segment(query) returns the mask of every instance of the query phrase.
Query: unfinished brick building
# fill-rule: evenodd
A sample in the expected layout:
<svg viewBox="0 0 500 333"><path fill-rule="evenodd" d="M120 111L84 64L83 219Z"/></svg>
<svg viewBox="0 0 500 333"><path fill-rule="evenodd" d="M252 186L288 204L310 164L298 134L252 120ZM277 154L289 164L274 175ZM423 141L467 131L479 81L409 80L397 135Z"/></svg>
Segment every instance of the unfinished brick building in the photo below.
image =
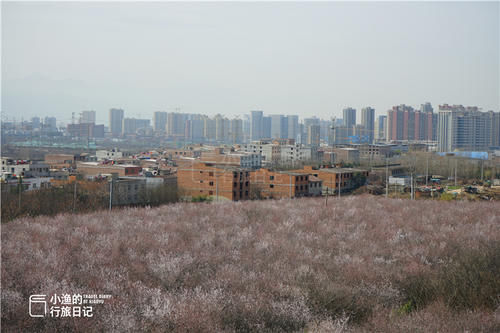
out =
<svg viewBox="0 0 500 333"><path fill-rule="evenodd" d="M184 165L177 169L177 175L178 187L182 196L191 197L203 196L204 197L211 197L215 200L221 200L225 199L235 201L244 200L249 198L249 171L232 166L220 165L193 160L190 165Z"/></svg>
<svg viewBox="0 0 500 333"><path fill-rule="evenodd" d="M309 195L309 175L301 173L285 171L273 171L266 169L252 170L250 179L252 192L263 198L289 198L300 197Z"/></svg>
<svg viewBox="0 0 500 333"><path fill-rule="evenodd" d="M293 172L312 175L322 180L323 189L325 192L327 188L331 191L336 191L339 187L340 182L341 191L344 191L353 189L355 185L353 181L355 175L358 174L368 177L369 172L366 170L350 168L314 168L311 166L304 166L304 168L302 169L293 170Z"/></svg>

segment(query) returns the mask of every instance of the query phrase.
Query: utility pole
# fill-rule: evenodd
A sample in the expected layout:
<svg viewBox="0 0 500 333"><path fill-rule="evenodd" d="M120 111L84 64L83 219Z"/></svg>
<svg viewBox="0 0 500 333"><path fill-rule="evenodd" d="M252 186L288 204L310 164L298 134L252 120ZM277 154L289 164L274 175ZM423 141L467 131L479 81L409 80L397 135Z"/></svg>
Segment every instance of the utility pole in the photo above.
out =
<svg viewBox="0 0 500 333"><path fill-rule="evenodd" d="M426 166L426 175L425 184L427 187L428 183L428 179L429 163L429 157L427 153Z"/></svg>
<svg viewBox="0 0 500 333"><path fill-rule="evenodd" d="M411 200L413 200L413 173L412 171L410 179L411 183L410 186Z"/></svg>
<svg viewBox="0 0 500 333"><path fill-rule="evenodd" d="M342 173L340 173L339 178L339 184L338 195L339 200L341 196L341 187L342 177Z"/></svg>
<svg viewBox="0 0 500 333"><path fill-rule="evenodd" d="M21 201L22 185L22 175L19 175L18 190L19 197L18 198L18 208L20 212L21 210Z"/></svg>
<svg viewBox="0 0 500 333"><path fill-rule="evenodd" d="M73 203L73 213L75 213L76 207L76 202L77 186L77 182L75 178L74 190Z"/></svg>
<svg viewBox="0 0 500 333"><path fill-rule="evenodd" d="M386 185L385 198L388 198L389 185L388 170L388 160L386 155Z"/></svg>
<svg viewBox="0 0 500 333"><path fill-rule="evenodd" d="M481 182L483 182L484 178L484 160L481 160Z"/></svg>
<svg viewBox="0 0 500 333"><path fill-rule="evenodd" d="M454 180L454 184L456 188L457 185L457 160L455 157L455 169Z"/></svg>
<svg viewBox="0 0 500 333"><path fill-rule="evenodd" d="M113 188L113 179L112 177L110 184L110 192L109 207L109 211L113 210L112 209L112 204Z"/></svg>

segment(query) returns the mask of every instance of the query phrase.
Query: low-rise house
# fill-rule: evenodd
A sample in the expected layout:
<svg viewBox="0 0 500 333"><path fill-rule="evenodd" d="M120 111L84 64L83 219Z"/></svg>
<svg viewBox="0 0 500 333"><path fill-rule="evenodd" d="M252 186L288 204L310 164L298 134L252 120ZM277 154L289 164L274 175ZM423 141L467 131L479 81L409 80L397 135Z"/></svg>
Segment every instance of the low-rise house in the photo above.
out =
<svg viewBox="0 0 500 333"><path fill-rule="evenodd" d="M366 160L382 160L386 158L390 157L394 155L394 153L390 145L378 144L358 144L356 145L352 145L352 148L358 149L359 153L359 158Z"/></svg>
<svg viewBox="0 0 500 333"><path fill-rule="evenodd" d="M249 171L235 166L215 164L208 162L203 162L193 159L190 164L185 164L177 168L177 177L178 187L182 196L191 197L211 197L217 200L225 199L235 201L244 200L249 198Z"/></svg>
<svg viewBox="0 0 500 333"><path fill-rule="evenodd" d="M261 169L251 172L250 180L252 191L255 196L265 198L291 198L309 196L309 175L301 173L286 171L272 171L268 169Z"/></svg>
<svg viewBox="0 0 500 333"><path fill-rule="evenodd" d="M110 150L97 150L96 152L96 156L98 161L105 160L114 160L123 158L123 153L117 149L114 149Z"/></svg>
<svg viewBox="0 0 500 333"><path fill-rule="evenodd" d="M359 163L360 157L360 153L358 149L352 148L336 148L333 150L335 154L335 163L345 162L346 163Z"/></svg>
<svg viewBox="0 0 500 333"><path fill-rule="evenodd" d="M313 175L309 175L309 196L321 196L322 194L322 185L323 181L319 178Z"/></svg>
<svg viewBox="0 0 500 333"><path fill-rule="evenodd" d="M29 171L30 171L30 161L28 160L18 160L6 157L1 157L2 164L1 168L2 174L7 173L8 173L14 177L21 176L27 176Z"/></svg>
<svg viewBox="0 0 500 333"><path fill-rule="evenodd" d="M71 168L75 167L75 164L78 159L76 155L70 154L46 154L44 158L44 162L49 165L51 169L64 169Z"/></svg>
<svg viewBox="0 0 500 333"><path fill-rule="evenodd" d="M215 164L224 165L231 165L247 169L257 169L261 167L261 156L259 153L241 152L237 152L231 151L225 154L222 148L217 148L213 151L207 152L202 152L200 159L201 161Z"/></svg>
<svg viewBox="0 0 500 333"><path fill-rule="evenodd" d="M108 174L117 173L119 177L126 176L138 176L142 169L142 167L136 165L126 164L110 164L112 163L104 164L96 162L81 162L77 164L77 172L84 174L86 176L98 176L104 174Z"/></svg>
<svg viewBox="0 0 500 333"><path fill-rule="evenodd" d="M293 170L295 172L312 175L322 180L322 184L323 192L330 191L338 191L339 185L342 191L346 191L351 190L363 184L357 184L364 177L368 177L369 172L366 170L351 168L315 168L311 166L303 166L305 168Z"/></svg>
<svg viewBox="0 0 500 333"><path fill-rule="evenodd" d="M3 181L2 187L6 186L10 188L17 187L21 184L23 188L23 191L28 191L37 190L50 187L52 178L50 177L25 177L17 178L13 177Z"/></svg>

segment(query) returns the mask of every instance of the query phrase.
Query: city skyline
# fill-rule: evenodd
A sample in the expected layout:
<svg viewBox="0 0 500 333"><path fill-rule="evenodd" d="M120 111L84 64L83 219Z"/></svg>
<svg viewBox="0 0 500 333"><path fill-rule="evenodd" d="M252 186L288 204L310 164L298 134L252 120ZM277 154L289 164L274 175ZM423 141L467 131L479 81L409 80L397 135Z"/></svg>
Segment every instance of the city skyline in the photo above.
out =
<svg viewBox="0 0 500 333"><path fill-rule="evenodd" d="M343 108L350 106L358 110L368 106L373 107L377 116L385 114L394 105L405 104L415 106L428 102L436 106L444 103L481 106L484 110L500 111L498 3L336 3L327 3L2 3L2 78L2 113L4 117L29 119L34 116L54 115L64 123L71 123L71 113L86 110L97 110L97 123L106 123L108 110L115 107L126 110L128 117L152 119L155 111L176 112L213 115L219 113L229 117L242 116L252 110L263 110L267 114L295 114L303 118L315 116L325 119L341 116ZM413 19L418 25L405 24Z"/></svg>

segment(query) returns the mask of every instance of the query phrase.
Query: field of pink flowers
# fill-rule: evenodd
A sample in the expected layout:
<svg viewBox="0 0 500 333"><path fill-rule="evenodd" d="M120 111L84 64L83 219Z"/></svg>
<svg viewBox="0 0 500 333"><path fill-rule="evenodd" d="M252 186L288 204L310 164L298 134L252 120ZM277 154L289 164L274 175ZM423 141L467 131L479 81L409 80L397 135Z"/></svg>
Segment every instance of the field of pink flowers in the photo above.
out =
<svg viewBox="0 0 500 333"><path fill-rule="evenodd" d="M500 332L500 205L492 202L450 202L398 200L367 196L352 196L339 199L330 198L326 207L324 199L277 200L216 203L179 203L153 208L134 208L81 215L60 215L53 217L23 218L2 225L2 332L40 332L94 331L109 332L148 331L157 332L175 331L342 332L458 332L469 331ZM28 299L31 294L111 294L112 298L103 304L94 306L92 318L29 318Z"/></svg>

